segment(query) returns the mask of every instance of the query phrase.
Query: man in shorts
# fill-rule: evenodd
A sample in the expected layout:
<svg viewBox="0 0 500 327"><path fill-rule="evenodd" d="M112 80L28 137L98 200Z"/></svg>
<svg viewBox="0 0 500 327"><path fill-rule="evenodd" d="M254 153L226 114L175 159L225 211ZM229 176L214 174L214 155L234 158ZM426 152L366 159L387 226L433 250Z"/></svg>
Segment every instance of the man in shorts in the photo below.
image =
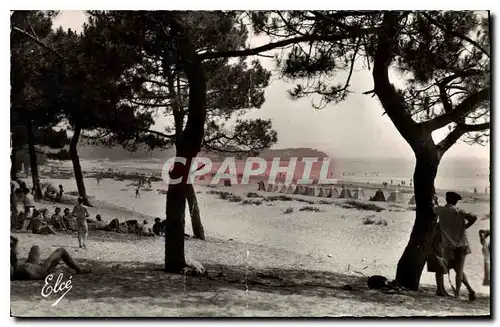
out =
<svg viewBox="0 0 500 327"><path fill-rule="evenodd" d="M24 211L25 215L28 220L31 219L35 210L35 202L34 197L30 192L29 188L25 187L23 190L24 196ZM23 226L23 230L27 228L27 226Z"/></svg>
<svg viewBox="0 0 500 327"><path fill-rule="evenodd" d="M88 225L86 220L89 216L87 209L83 205L83 198L79 197L78 202L74 207L71 215L76 217L76 226L78 233L78 240L80 248L86 248L86 242L88 234Z"/></svg>
<svg viewBox="0 0 500 327"><path fill-rule="evenodd" d="M466 256L471 253L466 234L466 231L478 218L456 208L456 204L462 199L460 195L454 192L446 192L446 206L434 206L434 210L439 220L439 235L435 241L435 255L440 263L441 269L436 269L436 279L438 286L438 293L440 290L439 284L442 284L442 274L448 273L449 269L453 269L456 273L455 282L455 297L459 299L461 284L463 283L467 288L469 295L469 300L475 300L475 292L471 287L463 270ZM433 266L432 257L431 259L431 266Z"/></svg>

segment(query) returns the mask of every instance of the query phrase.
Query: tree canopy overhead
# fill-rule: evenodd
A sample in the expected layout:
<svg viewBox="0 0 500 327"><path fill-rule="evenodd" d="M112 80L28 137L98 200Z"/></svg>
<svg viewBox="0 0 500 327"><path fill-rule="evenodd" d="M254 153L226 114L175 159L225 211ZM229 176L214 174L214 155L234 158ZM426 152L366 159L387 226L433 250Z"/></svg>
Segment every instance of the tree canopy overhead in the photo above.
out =
<svg viewBox="0 0 500 327"><path fill-rule="evenodd" d="M199 54L216 51L226 51L244 47L248 36L248 29L240 22L241 12L159 12L89 11L91 16L106 21L113 34L107 41L118 45L123 43L135 48L137 53L141 53L142 60L128 72L142 79L141 87L129 96L123 98L123 102L135 107L144 112L152 113L157 117L168 117L164 121L171 122L164 132L140 129L142 135L137 135L136 141L149 137L153 139L162 139L172 146L185 127L188 101L188 82L175 45L172 41L172 31L169 25L170 16L174 14L186 25L186 33L191 38L194 49ZM258 60L248 61L241 59L221 58L202 62L207 84L206 105L207 116L203 145L204 151L244 155L255 154L277 142L277 136L269 120L258 119L252 120L238 118L235 123L227 125L230 120L239 117L249 109L261 107L264 102L264 90L269 85L270 72L264 69Z"/></svg>

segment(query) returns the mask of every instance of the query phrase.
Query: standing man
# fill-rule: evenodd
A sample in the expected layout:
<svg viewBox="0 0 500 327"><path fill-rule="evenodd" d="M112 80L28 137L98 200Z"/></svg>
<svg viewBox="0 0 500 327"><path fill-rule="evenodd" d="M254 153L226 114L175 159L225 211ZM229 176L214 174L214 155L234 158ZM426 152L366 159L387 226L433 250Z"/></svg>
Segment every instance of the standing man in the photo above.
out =
<svg viewBox="0 0 500 327"><path fill-rule="evenodd" d="M78 240L80 248L86 248L86 242L88 234L88 225L86 219L89 215L87 209L83 205L83 198L79 197L78 202L74 207L71 215L76 217L76 226L78 233Z"/></svg>
<svg viewBox="0 0 500 327"><path fill-rule="evenodd" d="M469 295L469 300L475 300L475 292L471 287L463 270L466 257L471 251L466 234L466 230L475 223L478 218L457 208L456 205L462 198L460 195L454 192L446 192L446 205L442 207L438 206L433 208L439 220L439 226L441 237L442 254L447 270L452 269L456 272L455 283L455 297L459 299L461 286L462 282L467 288Z"/></svg>

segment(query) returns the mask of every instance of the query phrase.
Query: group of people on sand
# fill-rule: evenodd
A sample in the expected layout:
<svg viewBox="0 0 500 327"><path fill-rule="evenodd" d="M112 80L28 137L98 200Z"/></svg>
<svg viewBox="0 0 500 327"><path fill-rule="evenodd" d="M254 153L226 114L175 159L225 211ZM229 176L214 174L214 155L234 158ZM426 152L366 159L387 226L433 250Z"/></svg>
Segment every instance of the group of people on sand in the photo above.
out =
<svg viewBox="0 0 500 327"><path fill-rule="evenodd" d="M455 270L455 286L452 286L454 298L459 298L462 283L468 291L469 300L473 301L476 297L475 291L472 288L464 271L466 256L471 253L466 231L469 228L476 222L477 217L456 207L457 203L463 198L455 192L446 192L446 205L440 207L436 194L433 195L434 211L438 218L433 239L431 252L427 260L427 271L435 273L437 287L436 296L450 296L444 286L444 275L448 274L450 270ZM483 251L483 255L489 259L490 252L489 231L483 230L479 231L481 243L486 251ZM489 285L489 277L487 282L485 277L484 285Z"/></svg>
<svg viewBox="0 0 500 327"><path fill-rule="evenodd" d="M63 198L64 190L62 185L59 185L57 190L51 185L50 185L46 187L44 194L44 198L50 201L59 202L61 202L62 198Z"/></svg>

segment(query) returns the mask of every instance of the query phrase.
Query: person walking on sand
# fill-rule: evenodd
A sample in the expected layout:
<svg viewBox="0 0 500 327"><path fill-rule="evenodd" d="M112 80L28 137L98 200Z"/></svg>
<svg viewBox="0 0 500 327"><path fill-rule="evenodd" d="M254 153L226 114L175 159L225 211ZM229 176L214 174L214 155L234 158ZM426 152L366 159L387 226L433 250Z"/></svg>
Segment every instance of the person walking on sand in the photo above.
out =
<svg viewBox="0 0 500 327"><path fill-rule="evenodd" d="M456 208L456 204L463 198L455 192L446 192L446 206L434 206L434 211L438 217L441 240L442 257L447 270L452 269L456 272L454 293L455 298L459 298L461 285L464 284L468 291L469 295L469 300L475 300L475 293L469 283L464 271L464 266L466 257L471 251L466 234L466 230L476 222L477 217Z"/></svg>
<svg viewBox="0 0 500 327"><path fill-rule="evenodd" d="M139 185L136 189L135 193L135 197L138 198L140 197L140 188Z"/></svg>
<svg viewBox="0 0 500 327"><path fill-rule="evenodd" d="M79 197L78 200L78 204L75 205L71 214L72 216L76 217L76 226L78 233L78 240L80 248L86 248L86 242L88 234L88 225L86 220L89 215L88 211L83 205L83 198Z"/></svg>

